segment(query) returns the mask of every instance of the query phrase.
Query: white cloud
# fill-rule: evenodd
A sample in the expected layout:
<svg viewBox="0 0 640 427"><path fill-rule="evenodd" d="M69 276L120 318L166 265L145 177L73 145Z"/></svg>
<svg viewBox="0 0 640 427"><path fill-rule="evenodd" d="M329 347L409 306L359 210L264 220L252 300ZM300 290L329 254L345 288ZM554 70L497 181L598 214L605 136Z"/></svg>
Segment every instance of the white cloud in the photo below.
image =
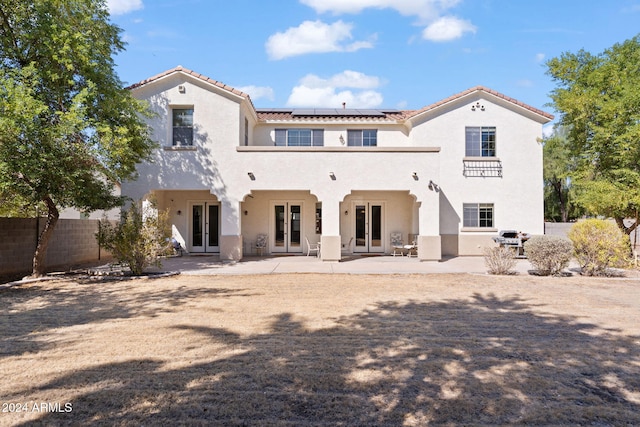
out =
<svg viewBox="0 0 640 427"><path fill-rule="evenodd" d="M543 61L545 57L545 54L543 53L537 53L535 56L535 61L539 63Z"/></svg>
<svg viewBox="0 0 640 427"><path fill-rule="evenodd" d="M549 123L549 124L543 126L542 131L542 133L543 137L548 138L552 136L554 132L554 125L553 123Z"/></svg>
<svg viewBox="0 0 640 427"><path fill-rule="evenodd" d="M310 74L302 78L299 83L292 91L287 102L287 106L298 107L317 107L340 108L343 102L350 108L374 108L380 106L383 101L382 95L374 90L381 85L381 80L377 77L350 70L346 70L340 73L325 79L316 75Z"/></svg>
<svg viewBox="0 0 640 427"><path fill-rule="evenodd" d="M313 74L310 74L301 79L301 84L307 87L313 88L332 87L346 87L362 89L368 89L380 87L381 82L379 78L374 76L368 76L363 73L349 70L346 70L341 73L333 76L328 79L323 79Z"/></svg>
<svg viewBox="0 0 640 427"><path fill-rule="evenodd" d="M429 25L424 29L422 34L424 39L437 42L444 42L460 38L467 32L475 33L477 29L470 21L464 20L451 16L446 16L438 19Z"/></svg>
<svg viewBox="0 0 640 427"><path fill-rule="evenodd" d="M475 33L477 29L470 21L461 19L451 16L442 16L458 4L463 0L335 0L300 0L300 2L312 8L319 13L332 13L336 15L348 13L354 14L359 13L368 8L383 9L392 9L405 16L417 16L417 25L427 25L422 34L423 39L438 42L444 42L460 38L466 33Z"/></svg>
<svg viewBox="0 0 640 427"><path fill-rule="evenodd" d="M533 87L534 85L533 81L532 81L528 79L521 79L516 82L517 86L522 87Z"/></svg>
<svg viewBox="0 0 640 427"><path fill-rule="evenodd" d="M238 87L237 89L243 92L248 94L252 100L263 98L273 101L275 98L273 88L269 87L249 85L250 86Z"/></svg>
<svg viewBox="0 0 640 427"><path fill-rule="evenodd" d="M407 16L417 16L423 21L430 21L436 18L440 15L441 11L449 9L460 3L461 0L351 0L347 1L343 0L299 0L304 4L312 8L319 13L324 13L329 12L337 15L345 13L357 14L368 8L385 9L387 8L395 10L401 14Z"/></svg>
<svg viewBox="0 0 640 427"><path fill-rule="evenodd" d="M142 0L107 0L107 5L109 10L112 15L120 15L128 13L137 10L142 9L144 6Z"/></svg>
<svg viewBox="0 0 640 427"><path fill-rule="evenodd" d="M269 37L266 43L266 49L270 59L279 60L287 57L311 53L342 52L351 52L365 48L370 48L374 45L369 41L358 41L351 43L345 43L353 38L351 32L353 26L340 20L332 24L327 24L318 20L316 21L304 21L300 26L290 28L284 32L279 32Z"/></svg>

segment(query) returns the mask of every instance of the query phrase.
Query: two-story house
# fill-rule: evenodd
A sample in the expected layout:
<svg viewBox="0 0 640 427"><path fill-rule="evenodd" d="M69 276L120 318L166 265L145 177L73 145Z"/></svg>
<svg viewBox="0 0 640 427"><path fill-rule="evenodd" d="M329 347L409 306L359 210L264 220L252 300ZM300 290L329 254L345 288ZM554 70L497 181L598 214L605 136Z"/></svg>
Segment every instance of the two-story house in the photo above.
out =
<svg viewBox="0 0 640 427"><path fill-rule="evenodd" d="M494 245L491 239L499 229L517 229L533 234L543 234L542 125L553 119L552 115L484 87L474 87L418 110L327 108L257 109L245 93L180 66L129 87L136 98L147 100L156 115L149 121L159 147L151 162L138 165L139 179L122 184L122 193L137 199L154 198L159 209L169 209L174 235L189 253L219 253L221 260L237 260L254 253L257 235L267 235L266 253L306 253L308 242L320 242L322 260L339 260L343 254L391 253L390 234L401 233L404 240L416 240L420 260L440 260L443 256L480 255L483 247Z"/></svg>

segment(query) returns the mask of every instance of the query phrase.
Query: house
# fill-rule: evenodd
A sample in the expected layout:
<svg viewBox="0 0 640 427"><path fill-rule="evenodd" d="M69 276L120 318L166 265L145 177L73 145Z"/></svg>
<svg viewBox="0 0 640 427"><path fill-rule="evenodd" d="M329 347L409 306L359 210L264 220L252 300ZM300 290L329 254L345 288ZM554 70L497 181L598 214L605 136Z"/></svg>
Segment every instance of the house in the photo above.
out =
<svg viewBox="0 0 640 427"><path fill-rule="evenodd" d="M168 209L174 235L189 253L219 253L221 260L236 260L255 253L258 235L266 235L266 253L307 253L307 243L321 243L322 260L339 260L343 254L391 253L390 233L401 233L404 240L416 240L420 260L439 260L446 256L482 254L482 247L494 245L491 239L499 229L518 229L533 234L543 234L542 125L553 119L551 115L485 87L474 87L418 110L327 108L256 109L247 94L180 66L130 86L135 98L147 100L156 115L150 121L154 138L159 144L151 162L138 165L139 179L122 184L122 193L136 199L154 198L159 209Z"/></svg>

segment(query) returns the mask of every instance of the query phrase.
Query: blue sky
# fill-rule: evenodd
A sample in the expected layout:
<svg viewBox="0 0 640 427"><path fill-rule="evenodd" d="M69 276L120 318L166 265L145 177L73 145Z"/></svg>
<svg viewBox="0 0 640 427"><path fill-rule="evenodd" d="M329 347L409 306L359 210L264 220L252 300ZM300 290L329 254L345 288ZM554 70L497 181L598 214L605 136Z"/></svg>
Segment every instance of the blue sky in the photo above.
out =
<svg viewBox="0 0 640 427"><path fill-rule="evenodd" d="M564 53L584 49L595 54L640 33L640 0L272 0L107 0L113 22L121 28L128 49L115 58L120 78L128 85L180 65L249 93L256 107L340 107L343 101L351 108L380 108L417 109L477 85L483 85L551 113L556 113L547 105L554 83L546 74L545 61Z"/></svg>

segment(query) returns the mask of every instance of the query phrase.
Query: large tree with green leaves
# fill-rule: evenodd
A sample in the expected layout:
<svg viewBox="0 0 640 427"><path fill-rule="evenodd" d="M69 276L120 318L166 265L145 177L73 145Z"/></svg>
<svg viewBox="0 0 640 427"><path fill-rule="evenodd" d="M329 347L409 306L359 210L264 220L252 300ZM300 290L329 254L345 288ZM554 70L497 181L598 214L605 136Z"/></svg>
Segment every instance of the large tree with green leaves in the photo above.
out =
<svg viewBox="0 0 640 427"><path fill-rule="evenodd" d="M543 143L543 174L545 186L545 192L544 196L545 206L545 218L548 220L566 222L575 218L580 214L580 210L573 201L573 191L571 183L571 175L575 170L575 161L572 156L568 141L567 130L564 126L555 126L551 136L544 138Z"/></svg>
<svg viewBox="0 0 640 427"><path fill-rule="evenodd" d="M551 93L554 107L561 113L560 123L569 129L567 146L572 158L576 159L576 168L571 177L575 192L575 201L591 213L614 218L618 224L627 234L637 227L637 223L625 227L624 218L635 218L640 207L640 35L616 45L595 56L583 50L576 53L566 53L547 62L548 72L558 86Z"/></svg>
<svg viewBox="0 0 640 427"><path fill-rule="evenodd" d="M114 195L114 184L134 175L136 163L148 157L153 147L143 117L147 110L144 104L134 99L123 86L114 69L113 56L124 48L119 28L111 23L105 0L32 0L28 1L0 0L0 199L15 198L22 202L46 207L47 221L39 237L33 261L33 276L39 276L45 273L44 262L47 246L62 208L73 207L83 211L111 208L122 204L123 199Z"/></svg>

